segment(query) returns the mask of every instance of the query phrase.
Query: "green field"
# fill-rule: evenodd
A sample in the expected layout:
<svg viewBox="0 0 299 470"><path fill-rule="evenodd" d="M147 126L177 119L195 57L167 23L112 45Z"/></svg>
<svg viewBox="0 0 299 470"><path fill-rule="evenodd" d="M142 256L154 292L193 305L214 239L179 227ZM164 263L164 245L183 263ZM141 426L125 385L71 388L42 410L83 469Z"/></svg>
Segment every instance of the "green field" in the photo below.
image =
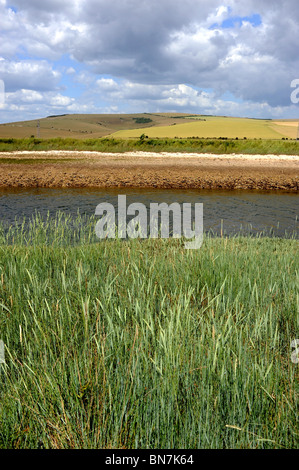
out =
<svg viewBox="0 0 299 470"><path fill-rule="evenodd" d="M4 124L0 124L0 138L18 138L20 139L33 137L45 139L55 138L59 137L64 138L82 139L91 138L100 138L111 134L119 130L134 129L140 129L146 125L151 127L152 126L170 125L177 122L178 119L183 119L188 114L170 113L154 114L145 113L141 114L69 114L58 116L51 116L44 118L27 121L17 122Z"/></svg>
<svg viewBox="0 0 299 470"><path fill-rule="evenodd" d="M213 116L191 115L180 113L144 113L140 114L72 114L57 116L51 116L37 120L0 124L0 138L12 138L21 139L33 137L42 139L63 138L79 139L96 138L111 136L118 139L129 138L139 138L143 132L150 138L186 138L190 137L207 138L215 138L224 137L232 139L238 138L259 139L280 139L284 138L297 139L298 120L283 120L277 121L271 120L239 118L220 116Z"/></svg>
<svg viewBox="0 0 299 470"><path fill-rule="evenodd" d="M154 127L152 128L146 127L141 130L150 138L186 138L190 137L205 138L215 138L226 137L232 139L236 138L240 139L245 137L249 139L257 138L266 139L280 139L283 137L296 138L297 134L297 126L295 121L285 121L278 124L274 121L270 120L265 120L238 118L220 117L201 117L196 120L192 119L192 122L184 122L190 120L187 118L182 119L180 123L175 123L169 126ZM140 136L140 130L132 129L130 130L121 130L111 135L115 138L136 138Z"/></svg>
<svg viewBox="0 0 299 470"><path fill-rule="evenodd" d="M240 237L230 238L206 238L200 250L184 250L183 240L95 240L94 229L95 219L79 218L73 222L60 214L45 221L35 217L30 226L9 227L8 233L0 227L0 338L5 344L5 364L0 365L0 448L108 448L191 449L232 448L241 449L298 448L298 364L293 363L290 342L298 336L299 284L298 273L299 257L297 240Z"/></svg>

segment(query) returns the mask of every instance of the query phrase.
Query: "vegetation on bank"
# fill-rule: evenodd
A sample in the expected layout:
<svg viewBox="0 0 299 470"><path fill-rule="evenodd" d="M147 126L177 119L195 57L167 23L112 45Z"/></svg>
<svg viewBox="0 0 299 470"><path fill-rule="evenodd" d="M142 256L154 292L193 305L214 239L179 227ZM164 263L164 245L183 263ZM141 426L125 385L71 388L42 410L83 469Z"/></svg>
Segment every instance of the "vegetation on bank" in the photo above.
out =
<svg viewBox="0 0 299 470"><path fill-rule="evenodd" d="M112 152L144 151L159 152L192 152L222 154L238 153L251 154L274 154L299 155L299 141L295 140L273 140L251 139L229 139L225 138L211 139L188 138L182 139L177 138L171 139L164 139L148 138L145 134L141 134L138 139L117 139L111 138L89 139L55 138L53 139L40 139L32 138L22 139L4 138L0 139L0 152L11 151L66 150Z"/></svg>
<svg viewBox="0 0 299 470"><path fill-rule="evenodd" d="M233 448L298 448L298 399L296 387L299 366L292 361L290 343L298 333L298 241L263 237L206 238L200 250L184 250L183 240L97 240L94 233L95 220L80 216L75 220L59 214L54 218L34 218L30 223L0 228L0 338L5 344L5 364L0 365L0 448L150 448L154 449Z"/></svg>

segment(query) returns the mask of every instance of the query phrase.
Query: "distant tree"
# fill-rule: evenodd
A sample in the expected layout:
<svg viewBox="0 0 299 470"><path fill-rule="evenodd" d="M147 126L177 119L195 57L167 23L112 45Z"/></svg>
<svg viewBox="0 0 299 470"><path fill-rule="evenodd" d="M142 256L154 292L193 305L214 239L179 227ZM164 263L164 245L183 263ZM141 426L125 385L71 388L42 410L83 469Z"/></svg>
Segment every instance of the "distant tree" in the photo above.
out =
<svg viewBox="0 0 299 470"><path fill-rule="evenodd" d="M152 122L152 119L148 118L140 117L136 118L133 118L137 124L141 124L148 123Z"/></svg>
<svg viewBox="0 0 299 470"><path fill-rule="evenodd" d="M139 139L142 143L143 142L144 142L145 139L149 137L143 133L142 135L141 133L141 137L140 135Z"/></svg>

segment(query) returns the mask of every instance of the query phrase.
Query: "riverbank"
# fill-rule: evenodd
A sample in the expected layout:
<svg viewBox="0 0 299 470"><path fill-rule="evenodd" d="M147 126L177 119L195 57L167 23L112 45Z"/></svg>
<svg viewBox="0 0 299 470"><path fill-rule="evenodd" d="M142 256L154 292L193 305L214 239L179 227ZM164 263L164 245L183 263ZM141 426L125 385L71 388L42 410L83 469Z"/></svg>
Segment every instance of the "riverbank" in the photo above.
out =
<svg viewBox="0 0 299 470"><path fill-rule="evenodd" d="M81 151L53 151L26 151L0 152L0 187L22 187L26 188L41 187L61 188L68 187L78 188L83 187L91 187L106 188L111 187L194 189L242 189L281 190L295 192L299 191L299 155L270 155L183 153L128 152L122 153L109 153Z"/></svg>

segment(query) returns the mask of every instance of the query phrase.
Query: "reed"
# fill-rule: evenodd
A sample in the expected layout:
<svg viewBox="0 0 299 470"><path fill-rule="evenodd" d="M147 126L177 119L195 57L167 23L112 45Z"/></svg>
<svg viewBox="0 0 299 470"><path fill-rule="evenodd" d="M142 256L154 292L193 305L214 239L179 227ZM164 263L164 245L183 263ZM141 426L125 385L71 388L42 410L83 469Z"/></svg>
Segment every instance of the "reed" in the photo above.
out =
<svg viewBox="0 0 299 470"><path fill-rule="evenodd" d="M55 218L37 216L0 229L0 338L5 344L5 364L0 364L0 448L148 448L152 449L239 448L294 448L298 447L297 394L298 364L292 363L290 342L298 335L298 240L261 237L206 237L200 250L185 250L183 240L98 240L94 233L95 220L78 215L75 220L59 213Z"/></svg>

